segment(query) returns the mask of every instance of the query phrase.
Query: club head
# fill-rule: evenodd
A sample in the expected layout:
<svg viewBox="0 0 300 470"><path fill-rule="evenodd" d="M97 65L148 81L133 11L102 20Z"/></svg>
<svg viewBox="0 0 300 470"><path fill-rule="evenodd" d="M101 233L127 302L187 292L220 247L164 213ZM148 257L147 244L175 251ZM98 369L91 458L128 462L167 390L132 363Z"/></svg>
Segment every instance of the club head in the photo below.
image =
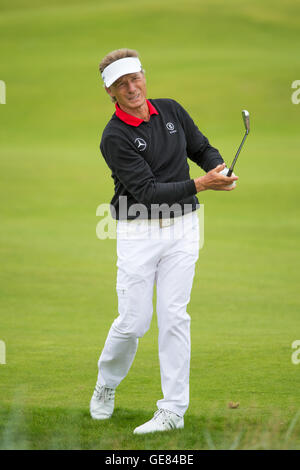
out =
<svg viewBox="0 0 300 470"><path fill-rule="evenodd" d="M247 134L250 132L250 116L248 111L247 110L243 110L242 113L243 120L244 124Z"/></svg>

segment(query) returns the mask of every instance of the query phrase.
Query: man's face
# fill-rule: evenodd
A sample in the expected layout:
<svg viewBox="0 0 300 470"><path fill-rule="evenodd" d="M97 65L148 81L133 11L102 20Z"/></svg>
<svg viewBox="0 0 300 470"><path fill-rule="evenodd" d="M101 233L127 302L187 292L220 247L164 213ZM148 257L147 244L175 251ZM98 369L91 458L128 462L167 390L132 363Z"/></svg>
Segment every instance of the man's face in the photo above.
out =
<svg viewBox="0 0 300 470"><path fill-rule="evenodd" d="M108 88L105 88L107 92L116 99L121 108L126 108L130 110L141 107L145 103L146 97L146 80L143 72L138 72L125 75L121 77Z"/></svg>

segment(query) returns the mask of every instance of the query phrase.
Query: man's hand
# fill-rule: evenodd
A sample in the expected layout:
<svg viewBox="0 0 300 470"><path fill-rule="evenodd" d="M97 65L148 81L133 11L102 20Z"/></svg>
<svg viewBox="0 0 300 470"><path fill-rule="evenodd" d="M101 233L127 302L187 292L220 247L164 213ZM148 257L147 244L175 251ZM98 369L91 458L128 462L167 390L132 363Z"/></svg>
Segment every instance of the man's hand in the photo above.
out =
<svg viewBox="0 0 300 470"><path fill-rule="evenodd" d="M238 181L238 177L232 173L232 176L228 177L219 173L226 167L226 164L224 163L219 165L215 168L210 171L203 176L195 179L194 180L197 192L208 190L218 190L231 191L236 187L230 187L234 181Z"/></svg>

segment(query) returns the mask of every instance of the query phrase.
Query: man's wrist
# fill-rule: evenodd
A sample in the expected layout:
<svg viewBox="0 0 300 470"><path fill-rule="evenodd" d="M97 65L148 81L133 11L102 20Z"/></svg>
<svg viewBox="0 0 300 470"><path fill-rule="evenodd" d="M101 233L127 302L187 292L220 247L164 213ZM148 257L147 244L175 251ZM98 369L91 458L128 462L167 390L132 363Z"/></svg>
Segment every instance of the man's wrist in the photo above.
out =
<svg viewBox="0 0 300 470"><path fill-rule="evenodd" d="M194 179L194 182L196 187L197 193L203 191L207 189L205 183L205 179L204 181L205 176L204 176Z"/></svg>

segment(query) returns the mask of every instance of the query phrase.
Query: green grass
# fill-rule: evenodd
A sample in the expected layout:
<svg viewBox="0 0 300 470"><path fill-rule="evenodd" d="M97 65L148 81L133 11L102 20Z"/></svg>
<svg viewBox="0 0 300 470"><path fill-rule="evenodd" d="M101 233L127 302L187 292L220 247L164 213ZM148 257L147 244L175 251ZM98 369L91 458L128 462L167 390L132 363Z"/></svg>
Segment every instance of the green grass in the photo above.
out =
<svg viewBox="0 0 300 470"><path fill-rule="evenodd" d="M299 298L300 173L299 150L300 105L291 104L291 83L300 77L299 42L299 4L295 1L199 1L95 1L31 2L2 0L0 8L0 80L5 80L7 89L6 105L0 105L1 222L0 241L0 339L6 342L7 365L0 365L0 448L54 449L58 448L105 449L300 448L300 367L291 363L292 341L300 339ZM147 75L149 97L170 97L179 101L191 114L201 129L221 152L226 161L230 162L242 138L241 108L250 109L252 128L236 170L240 178L237 190L227 193L204 192L199 199L205 206L205 242L198 261L189 311L192 320L191 403L185 418L185 430L162 435L132 436L133 428L152 416L161 395L157 348L157 325L155 315L150 330L140 342L135 362L117 392L115 413L109 422L100 423L90 420L88 406L97 375L97 361L110 326L117 313L116 282L116 249L114 240L99 241L96 236L96 206L110 201L113 191L112 179L98 148L101 132L114 110L99 81L98 63L107 52L119 46L139 49ZM191 162L191 177L199 176L203 172ZM241 402L239 409L231 410L226 406L230 400Z"/></svg>
<svg viewBox="0 0 300 470"><path fill-rule="evenodd" d="M108 421L101 422L91 421L88 410L83 408L58 407L50 408L46 406L40 407L26 407L18 405L11 410L6 409L1 412L5 425L0 427L1 436L0 443L0 449L92 449L137 450L141 449L150 450L171 450L182 449L195 450L199 449L222 450L248 449L255 450L282 449L300 449L297 440L300 429L299 410L291 420L287 420L285 414L270 417L264 413L261 417L253 417L254 405L244 410L217 409L217 406L209 412L200 411L195 415L189 413L185 420L185 429L168 432L137 436L132 434L132 428L151 418L151 413L138 409L116 407L113 417Z"/></svg>

